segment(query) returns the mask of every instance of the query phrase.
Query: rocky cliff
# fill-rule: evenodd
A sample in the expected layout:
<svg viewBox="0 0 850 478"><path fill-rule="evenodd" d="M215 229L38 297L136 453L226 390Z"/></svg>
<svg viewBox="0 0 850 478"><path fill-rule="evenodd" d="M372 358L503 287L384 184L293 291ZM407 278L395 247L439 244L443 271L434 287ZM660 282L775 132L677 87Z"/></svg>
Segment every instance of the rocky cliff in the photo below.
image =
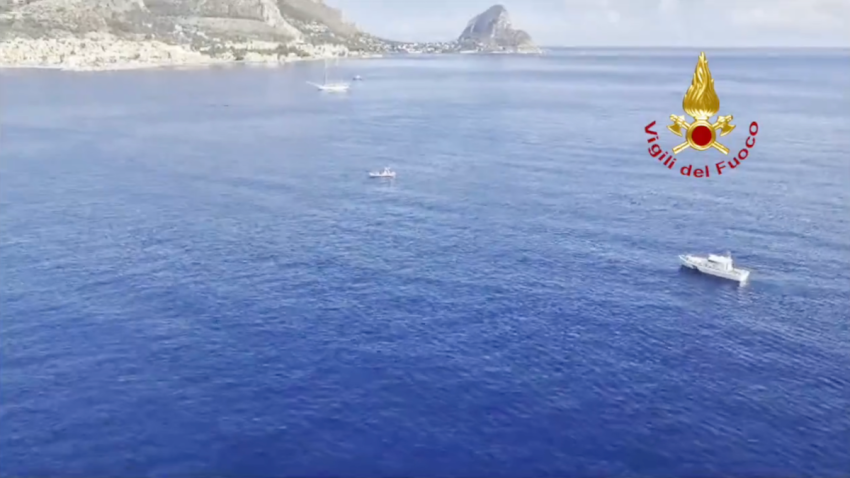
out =
<svg viewBox="0 0 850 478"><path fill-rule="evenodd" d="M0 34L5 37L56 38L69 34L108 33L123 37L139 34L149 35L158 33L166 36L175 31L183 31L183 37L196 30L204 34L232 38L269 40L274 39L298 40L322 31L328 37L338 36L346 40L360 33L355 26L344 22L340 12L324 4L322 0L0 0Z"/></svg>
<svg viewBox="0 0 850 478"><path fill-rule="evenodd" d="M523 52L538 51L529 34L522 30L514 29L507 11L503 5L495 5L470 20L457 41L465 49L473 49L479 51L494 51Z"/></svg>

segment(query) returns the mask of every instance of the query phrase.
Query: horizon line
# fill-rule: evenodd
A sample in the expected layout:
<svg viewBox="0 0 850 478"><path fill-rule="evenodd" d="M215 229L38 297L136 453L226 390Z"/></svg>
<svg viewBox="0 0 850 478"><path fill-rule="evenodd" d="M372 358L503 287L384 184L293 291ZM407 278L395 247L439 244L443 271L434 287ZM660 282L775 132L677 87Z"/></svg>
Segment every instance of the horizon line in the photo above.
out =
<svg viewBox="0 0 850 478"><path fill-rule="evenodd" d="M629 45L539 45L538 48L565 48L604 49L644 49L673 50L710 49L724 49L729 50L752 49L816 49L843 50L850 52L850 46L831 46L827 45L805 46L775 45L777 46L766 45L750 46L692 46L644 45L639 46Z"/></svg>
<svg viewBox="0 0 850 478"><path fill-rule="evenodd" d="M759 45L718 46L706 45L702 46L696 45L673 46L665 45L640 45L636 46L632 44L626 45L601 45L597 44L589 45L563 44L537 44L536 48L585 49L630 49L634 50L643 49L676 50L705 49L724 50L760 49L764 50L769 49L802 50L845 50L850 52L850 46L846 45ZM382 40L395 43L417 43L421 44L436 43L451 43L457 41L456 39L448 40L400 40L377 36Z"/></svg>

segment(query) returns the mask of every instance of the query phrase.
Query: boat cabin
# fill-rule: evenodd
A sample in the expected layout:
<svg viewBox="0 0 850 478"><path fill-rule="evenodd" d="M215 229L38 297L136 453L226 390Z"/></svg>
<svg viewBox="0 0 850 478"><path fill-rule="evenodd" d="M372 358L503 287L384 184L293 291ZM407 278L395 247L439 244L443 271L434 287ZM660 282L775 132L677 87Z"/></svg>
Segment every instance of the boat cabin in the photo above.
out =
<svg viewBox="0 0 850 478"><path fill-rule="evenodd" d="M709 254L708 258L708 262L717 267L723 270L729 270L733 269L733 261L731 256L720 256L712 254Z"/></svg>

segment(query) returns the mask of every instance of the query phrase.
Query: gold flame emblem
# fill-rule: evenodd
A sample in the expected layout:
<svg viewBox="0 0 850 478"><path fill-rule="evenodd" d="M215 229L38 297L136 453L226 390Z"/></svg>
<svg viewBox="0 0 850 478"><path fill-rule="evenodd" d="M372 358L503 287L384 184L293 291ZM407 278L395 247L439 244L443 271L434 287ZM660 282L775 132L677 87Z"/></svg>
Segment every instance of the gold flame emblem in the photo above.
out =
<svg viewBox="0 0 850 478"><path fill-rule="evenodd" d="M718 116L714 124L707 121L720 110L720 101L714 89L714 80L712 79L705 53L701 51L691 84L687 91L683 100L683 110L695 120L691 123L686 122L684 116L671 115L670 119L674 122L667 128L673 133L680 137L684 136L687 141L673 148L673 153L676 154L689 147L702 152L712 147L728 155L729 149L717 142L717 130L720 130L720 136L725 136L734 130L735 126L731 124L734 116Z"/></svg>

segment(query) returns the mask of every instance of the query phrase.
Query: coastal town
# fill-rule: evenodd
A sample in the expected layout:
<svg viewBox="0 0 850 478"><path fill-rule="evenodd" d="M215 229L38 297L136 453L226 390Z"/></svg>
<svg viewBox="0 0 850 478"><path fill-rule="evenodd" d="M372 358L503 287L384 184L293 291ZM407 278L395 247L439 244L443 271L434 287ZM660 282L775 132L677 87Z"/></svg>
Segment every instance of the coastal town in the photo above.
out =
<svg viewBox="0 0 850 478"><path fill-rule="evenodd" d="M348 57L353 58L366 58L397 54L435 54L460 52L459 46L449 43L388 43L368 49L351 49L344 45L329 43L281 43L266 41L227 41L196 49L189 46L171 44L156 40L129 40L102 33L89 33L82 37L47 38L35 39L14 38L0 43L0 68L53 68L69 70L89 70L128 69L167 66L200 66L240 62L247 63L276 64L315 59Z"/></svg>

